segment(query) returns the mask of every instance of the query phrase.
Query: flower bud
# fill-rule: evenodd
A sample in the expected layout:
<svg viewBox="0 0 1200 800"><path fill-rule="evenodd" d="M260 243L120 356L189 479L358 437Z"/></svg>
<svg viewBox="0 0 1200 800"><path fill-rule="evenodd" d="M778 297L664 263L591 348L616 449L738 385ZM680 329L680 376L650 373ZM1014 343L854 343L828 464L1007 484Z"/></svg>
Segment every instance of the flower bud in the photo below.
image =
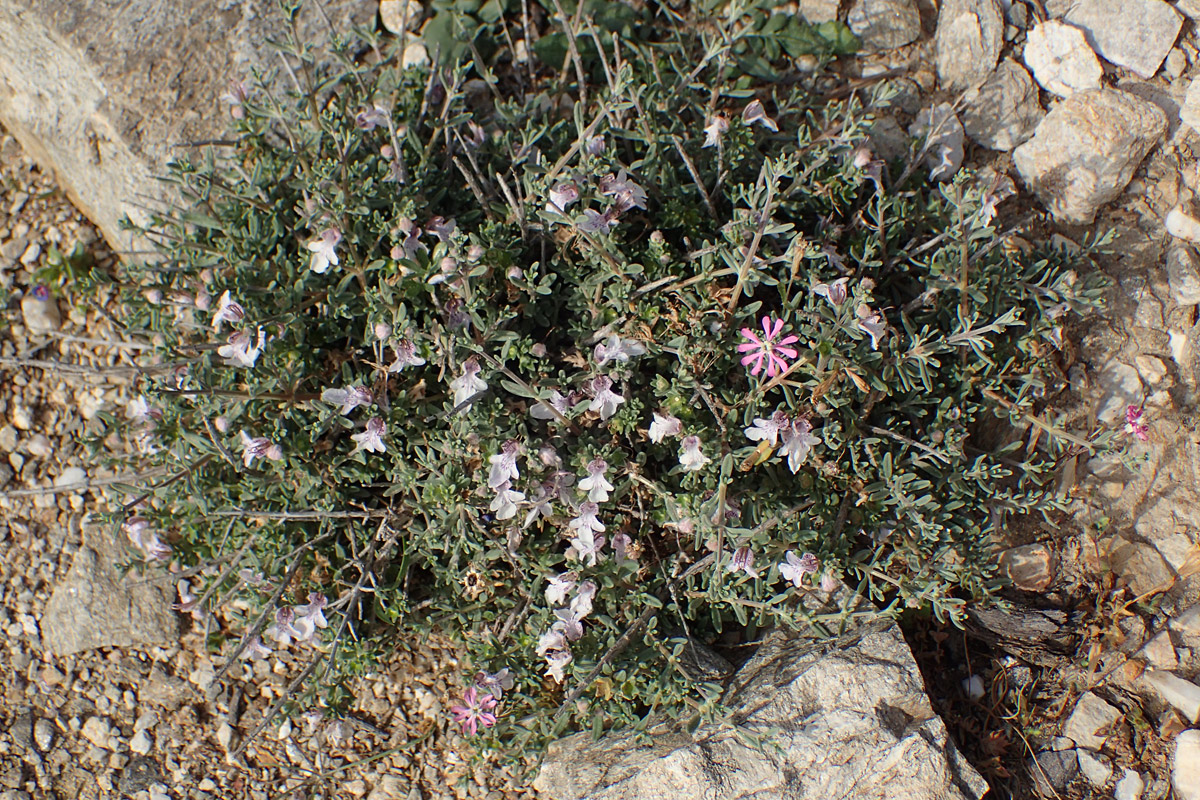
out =
<svg viewBox="0 0 1200 800"><path fill-rule="evenodd" d="M162 301L163 297L162 292L158 289L148 289L143 293L146 300L153 305L159 305Z"/></svg>
<svg viewBox="0 0 1200 800"><path fill-rule="evenodd" d="M203 283L207 285L212 283L214 279L214 272L211 268L203 269L200 274L200 278Z"/></svg>
<svg viewBox="0 0 1200 800"><path fill-rule="evenodd" d="M218 416L214 421L214 426L218 432L224 434L228 432L230 425L229 420L223 416Z"/></svg>
<svg viewBox="0 0 1200 800"><path fill-rule="evenodd" d="M265 453L266 458L275 461L280 461L283 457L283 452L281 446L277 444L272 444L267 449Z"/></svg>
<svg viewBox="0 0 1200 800"><path fill-rule="evenodd" d="M506 274L508 279L511 281L520 281L524 276L523 270L518 266L514 265L508 269Z"/></svg>
<svg viewBox="0 0 1200 800"><path fill-rule="evenodd" d="M541 343L535 343L531 348L531 354L539 358L544 358L547 354L547 349L545 345Z"/></svg>
<svg viewBox="0 0 1200 800"><path fill-rule="evenodd" d="M486 252L484 247L480 245L471 245L467 250L467 257L469 261L473 263L479 261Z"/></svg>
<svg viewBox="0 0 1200 800"><path fill-rule="evenodd" d="M380 150L380 154L383 158L390 159L394 156L394 152L393 148L389 145L384 144Z"/></svg>
<svg viewBox="0 0 1200 800"><path fill-rule="evenodd" d="M391 326L383 322L379 322L374 325L373 331L376 338L380 340L386 340L391 336L392 330Z"/></svg>
<svg viewBox="0 0 1200 800"><path fill-rule="evenodd" d="M440 260L439 267L443 273L449 273L454 271L457 266L457 260L450 256L447 256Z"/></svg>
<svg viewBox="0 0 1200 800"><path fill-rule="evenodd" d="M194 301L196 308L202 311L209 311L211 304L211 296L206 291L202 290L197 293Z"/></svg>

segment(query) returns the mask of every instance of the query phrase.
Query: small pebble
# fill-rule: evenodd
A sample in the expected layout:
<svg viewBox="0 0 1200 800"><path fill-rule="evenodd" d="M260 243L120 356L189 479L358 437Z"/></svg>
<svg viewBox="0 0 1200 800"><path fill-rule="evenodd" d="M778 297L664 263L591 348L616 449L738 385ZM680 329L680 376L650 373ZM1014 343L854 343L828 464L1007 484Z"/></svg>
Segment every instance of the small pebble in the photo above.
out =
<svg viewBox="0 0 1200 800"><path fill-rule="evenodd" d="M48 720L44 719L39 719L34 726L34 740L39 750L44 752L49 750L54 741L55 733L54 725Z"/></svg>
<svg viewBox="0 0 1200 800"><path fill-rule="evenodd" d="M130 740L130 749L134 752L140 755L147 755L153 748L153 739L149 732L143 729L138 731L134 737Z"/></svg>

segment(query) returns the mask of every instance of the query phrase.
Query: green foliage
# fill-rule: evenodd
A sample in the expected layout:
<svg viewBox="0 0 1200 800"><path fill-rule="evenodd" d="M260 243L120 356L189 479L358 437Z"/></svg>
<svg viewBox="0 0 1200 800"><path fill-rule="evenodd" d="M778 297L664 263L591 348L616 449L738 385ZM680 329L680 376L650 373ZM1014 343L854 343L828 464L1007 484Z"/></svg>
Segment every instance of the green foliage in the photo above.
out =
<svg viewBox="0 0 1200 800"><path fill-rule="evenodd" d="M990 547L1004 517L1059 509L1053 478L1062 459L1110 446L1111 432L1061 430L1046 405L1060 389L1058 358L1066 319L1098 298L1064 250L1011 247L991 223L997 188L965 172L946 185L897 184L863 149L870 117L856 98L829 100L798 80L765 87L744 77L766 67L782 73L795 55L852 50L842 28L811 28L792 16L725 4L712 31L670 23L670 10L600 3L580 31L587 103L568 53L552 31L534 48L546 65L513 71L507 45L441 52L468 59L432 73L343 58L331 72L296 45L305 94L288 95L289 77L261 76L245 102L233 145L192 152L171 174L191 204L147 232L162 242L163 262L129 271L129 328L154 332L164 344L144 391L155 414L129 423L149 463L168 472L139 509L183 565L200 565L208 598L237 598L244 628L230 631L224 652L314 592L331 598L320 650L328 666L315 671L307 695L342 708L349 683L392 638L440 632L461 639L477 669L512 673L489 738L517 753L571 728L641 727L657 711L694 722L718 713L718 683L688 666L689 642L748 642L769 625L838 627L848 596L864 597L885 615L917 606L949 618L996 587ZM751 374L737 349L767 316L799 339L784 375ZM588 465L600 458L612 491L593 494L607 541L584 559ZM504 8L460 3L434 16L468 13L495 27ZM331 390L367 389L369 402L344 414ZM335 230L337 263L321 273L314 249ZM362 449L371 419L386 424L385 453ZM548 580L568 572L577 584L560 602L547 597ZM224 293L241 305L218 332L212 318ZM776 441L752 439L778 411L788 419ZM652 415L679 420L680 432L650 439ZM742 121L759 101L779 129ZM255 355L231 366L226 357L235 344ZM799 555L810 554L808 576L789 571ZM716 114L729 128L705 147ZM604 378L624 401L604 405Z"/></svg>

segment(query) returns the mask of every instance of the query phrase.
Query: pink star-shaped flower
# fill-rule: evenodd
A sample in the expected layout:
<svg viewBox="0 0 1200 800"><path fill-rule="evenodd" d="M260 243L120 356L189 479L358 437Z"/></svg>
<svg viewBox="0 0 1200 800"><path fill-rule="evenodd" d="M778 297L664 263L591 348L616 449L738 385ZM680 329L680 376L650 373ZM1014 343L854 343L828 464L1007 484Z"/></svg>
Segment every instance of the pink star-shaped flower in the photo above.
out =
<svg viewBox="0 0 1200 800"><path fill-rule="evenodd" d="M787 359L795 359L798 355L797 350L787 346L800 340L797 335L789 335L777 341L785 322L781 319L772 320L770 316L763 316L762 321L762 337L749 328L741 328L741 333L748 341L738 345L738 352L747 353L741 360L741 364L745 366L752 364L751 375L757 376L764 368L764 362L767 376L772 378L789 367Z"/></svg>

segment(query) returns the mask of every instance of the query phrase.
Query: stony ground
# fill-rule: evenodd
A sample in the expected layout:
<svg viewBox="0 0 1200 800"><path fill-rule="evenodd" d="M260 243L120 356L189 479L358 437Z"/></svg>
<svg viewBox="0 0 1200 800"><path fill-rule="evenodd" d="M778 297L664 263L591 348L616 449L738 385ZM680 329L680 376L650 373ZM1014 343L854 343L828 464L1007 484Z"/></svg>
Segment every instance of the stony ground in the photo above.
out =
<svg viewBox="0 0 1200 800"><path fill-rule="evenodd" d="M162 647L136 644L149 633L138 625L178 625L168 606L176 593L171 576L132 574L122 579L111 563L89 572L71 565L86 548L118 563L125 557L87 517L113 501L104 495L104 482L126 475L124 442L110 439L95 443L115 460L110 466L85 469L100 413L120 415L129 395L133 358L144 343L121 341L111 320L117 309L77 306L70 295L40 301L33 292L56 262L50 247L69 253L78 243L95 259L94 269L108 270L114 258L92 228L10 136L0 140L0 279L12 298L0 348L0 452L0 632L0 794L3 800L46 798L331 798L496 800L525 796L525 780L512 769L476 759L448 725L444 700L459 693L459 668L454 649L437 641L398 642L379 673L362 682L352 716L339 723L317 717L276 718L232 759L305 663L289 656L237 668L221 690L212 681L223 660L205 647L206 621L185 620L175 643ZM74 604L91 591L101 606L117 598L159 603L112 636L132 641L128 646L91 649L61 658L52 653L88 642Z"/></svg>

